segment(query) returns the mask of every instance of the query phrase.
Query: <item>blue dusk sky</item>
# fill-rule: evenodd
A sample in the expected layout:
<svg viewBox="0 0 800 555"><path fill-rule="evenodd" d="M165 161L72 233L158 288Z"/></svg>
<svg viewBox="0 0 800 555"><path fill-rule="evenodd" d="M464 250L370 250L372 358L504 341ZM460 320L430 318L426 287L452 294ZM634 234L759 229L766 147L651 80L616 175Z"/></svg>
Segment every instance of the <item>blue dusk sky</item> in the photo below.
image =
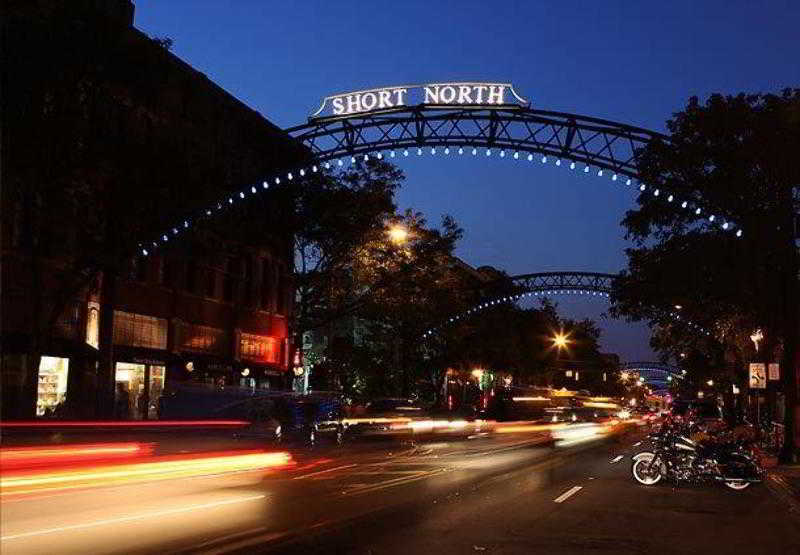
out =
<svg viewBox="0 0 800 555"><path fill-rule="evenodd" d="M401 84L452 81L510 82L536 108L595 116L664 132L666 120L693 95L705 98L712 93L765 92L800 86L800 3L796 0L592 1L400 1L136 0L135 26L149 35L174 39L172 52L282 128L302 124L325 96L338 92ZM626 266L624 230L618 225L626 210L634 207L635 194L616 181L571 172L563 166L487 158L426 156L399 162L408 179L398 198L400 206L421 210L433 224L445 213L453 215L466 231L456 254L474 266L489 264L514 274L553 270L619 271ZM652 359L647 326L604 319L603 301L559 297L559 305L571 318L595 317L604 329L603 346L628 361Z"/></svg>

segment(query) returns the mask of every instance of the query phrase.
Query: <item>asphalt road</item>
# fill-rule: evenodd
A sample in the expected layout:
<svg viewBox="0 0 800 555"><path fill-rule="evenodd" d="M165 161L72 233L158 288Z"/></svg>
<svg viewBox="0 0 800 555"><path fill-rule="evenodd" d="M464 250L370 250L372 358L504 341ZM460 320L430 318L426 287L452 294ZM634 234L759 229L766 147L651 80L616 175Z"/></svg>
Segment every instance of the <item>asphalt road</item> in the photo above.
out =
<svg viewBox="0 0 800 555"><path fill-rule="evenodd" d="M517 433L464 440L444 439L415 445L383 444L295 452L296 467L268 472L225 474L3 499L0 516L3 553L156 553L179 552L372 553L657 553L800 553L800 524L765 486L734 493L720 487L695 488L639 487L630 480L628 455L637 438L635 434L545 445L536 433Z"/></svg>
<svg viewBox="0 0 800 555"><path fill-rule="evenodd" d="M638 450L641 433L628 435L620 442L604 442L554 453L540 460L532 460L505 474L467 484L447 494L419 500L398 510L384 511L316 534L264 552L297 553L346 553L380 555L492 553L497 554L604 554L693 554L697 553L752 554L800 554L800 518L764 484L737 493L722 486L696 486L675 488L670 485L643 488L630 479L630 455Z"/></svg>

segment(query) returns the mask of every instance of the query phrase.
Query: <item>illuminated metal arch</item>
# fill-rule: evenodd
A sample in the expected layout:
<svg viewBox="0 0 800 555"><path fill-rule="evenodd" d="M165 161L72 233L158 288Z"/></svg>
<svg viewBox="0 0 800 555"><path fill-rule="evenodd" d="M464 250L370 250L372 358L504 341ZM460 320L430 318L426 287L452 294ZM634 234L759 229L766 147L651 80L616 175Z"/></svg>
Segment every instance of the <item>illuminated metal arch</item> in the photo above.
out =
<svg viewBox="0 0 800 555"><path fill-rule="evenodd" d="M466 319L486 309L505 303L513 303L532 296L537 296L541 293L548 294L583 295L609 299L617 275L593 272L571 271L553 271L511 276L502 280L501 285L511 292L495 296L480 302L468 310L450 317L437 326L429 329L423 334L423 338L428 338L439 332L445 327ZM710 337L710 331L674 312L664 313L674 320L679 321Z"/></svg>
<svg viewBox="0 0 800 555"><path fill-rule="evenodd" d="M733 223L717 217L708 207L700 207L694 202L662 189L656 184L641 183L637 164L638 151L653 140L669 140L665 135L646 129L608 120L575 114L534 109L508 104L487 108L478 107L458 108L448 105L421 104L374 112L310 119L308 123L286 129L287 133L311 150L312 159L302 167L286 167L256 183L244 184L242 189L186 218L149 241L139 244L139 251L144 257L198 222L213 218L217 212L281 183L300 179L321 169L355 162L358 157L397 158L425 153L450 155L465 154L480 155L546 163L553 158L556 165L624 182L691 211L697 215L707 214L708 221L724 230L734 230L738 238L743 233Z"/></svg>
<svg viewBox="0 0 800 555"><path fill-rule="evenodd" d="M457 153L460 147L463 154L478 153L478 148L485 148L481 155L491 154L497 148L497 156L532 159L534 154L542 155L542 161L546 162L552 156L560 166L562 158L583 166L580 170L588 172L592 165L601 176L606 169L613 180L624 176L628 184L639 178L637 166L637 151L654 139L669 140L663 135L653 131L612 121L574 114L533 109L514 105L482 109L423 104L382 111L314 119L285 131L304 144L320 162L386 152L390 158L397 151L413 150L408 154L421 154L423 147L433 149L444 146L443 154Z"/></svg>
<svg viewBox="0 0 800 555"><path fill-rule="evenodd" d="M511 302L516 302L527 297L536 296L540 293L557 294L575 294L597 296L608 298L612 290L612 284L617 275L591 272L571 271L554 271L511 276L502 280L501 286L512 292L484 300L466 311L452 316L437 327L429 329L423 334L423 338L433 335L449 324L455 323L493 306Z"/></svg>
<svg viewBox="0 0 800 555"><path fill-rule="evenodd" d="M666 388L671 378L683 379L684 376L681 369L677 367L657 362L630 362L620 365L620 371L635 372L644 377L647 382L653 384L662 388Z"/></svg>

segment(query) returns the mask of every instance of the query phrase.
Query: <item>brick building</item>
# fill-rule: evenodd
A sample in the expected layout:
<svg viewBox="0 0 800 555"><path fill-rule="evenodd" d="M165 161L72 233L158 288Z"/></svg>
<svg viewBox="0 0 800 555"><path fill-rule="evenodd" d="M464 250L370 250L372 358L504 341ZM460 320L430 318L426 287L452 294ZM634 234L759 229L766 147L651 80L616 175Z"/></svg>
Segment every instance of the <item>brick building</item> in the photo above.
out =
<svg viewBox="0 0 800 555"><path fill-rule="evenodd" d="M169 41L152 39L133 27L134 5L128 0L17 0L5 2L3 23L2 266L2 415L11 417L44 416L55 409L78 418L110 413L111 402L118 417L155 417L156 398L169 380L188 380L275 388L285 386L290 346L292 242L278 191L264 192L187 231L147 258L136 258L139 242L190 218L200 208L278 170L302 163L310 155L277 127L169 52Z"/></svg>

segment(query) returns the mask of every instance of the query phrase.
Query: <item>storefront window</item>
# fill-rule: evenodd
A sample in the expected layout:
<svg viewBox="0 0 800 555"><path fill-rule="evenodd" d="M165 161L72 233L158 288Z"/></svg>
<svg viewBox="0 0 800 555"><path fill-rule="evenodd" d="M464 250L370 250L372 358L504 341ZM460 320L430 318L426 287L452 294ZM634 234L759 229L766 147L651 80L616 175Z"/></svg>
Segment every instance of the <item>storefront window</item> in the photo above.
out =
<svg viewBox="0 0 800 555"><path fill-rule="evenodd" d="M66 399L68 368L69 360L65 358L42 356L39 367L38 382L37 411L37 416L44 416L55 411L57 406L63 403Z"/></svg>
<svg viewBox="0 0 800 555"><path fill-rule="evenodd" d="M89 301L87 308L86 341L86 343L96 349L99 349L99 303Z"/></svg>
<svg viewBox="0 0 800 555"><path fill-rule="evenodd" d="M159 397L163 394L165 374L165 367L160 365L152 365L118 362L116 366L115 419L130 419L139 420L144 418L153 419L158 417L157 409ZM149 377L149 386L145 395L145 385Z"/></svg>

